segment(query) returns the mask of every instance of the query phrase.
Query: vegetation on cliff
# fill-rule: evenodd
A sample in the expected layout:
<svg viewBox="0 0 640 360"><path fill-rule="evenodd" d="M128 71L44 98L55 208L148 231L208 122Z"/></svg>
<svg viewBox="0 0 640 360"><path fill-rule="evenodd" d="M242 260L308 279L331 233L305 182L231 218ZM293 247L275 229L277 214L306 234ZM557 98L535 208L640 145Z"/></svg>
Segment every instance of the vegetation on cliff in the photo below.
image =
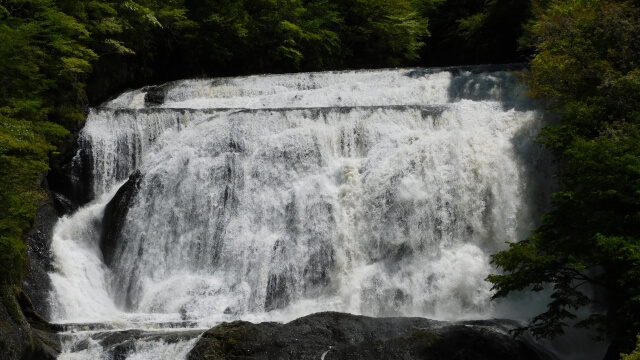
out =
<svg viewBox="0 0 640 360"><path fill-rule="evenodd" d="M56 147L84 117L78 106L86 102L83 79L90 69L90 62L96 58L95 53L82 44L90 36L85 27L75 19L57 10L52 0L36 0L32 1L0 1L0 109L0 283L8 284L17 283L21 276L22 262L26 249L22 239L23 232L31 225L42 192L37 180L48 168L49 156L55 153Z"/></svg>
<svg viewBox="0 0 640 360"><path fill-rule="evenodd" d="M505 274L488 276L496 291L495 297L502 297L514 291L553 289L547 311L532 319L527 329L537 336L554 336L562 333L567 324L574 322L579 326L596 326L614 341L609 356L616 359L621 351L629 352L634 349L636 335L640 330L640 172L640 22L640 11L634 2L593 0L554 0L537 3L535 19L528 25L528 39L536 50L531 62L530 88L533 94L546 100L549 106L562 116L559 125L545 127L537 140L555 153L560 168L555 177L562 189L553 195L553 210L542 218L542 224L525 240L511 244L509 249L494 255L493 262L504 270ZM597 313L578 322L576 310L590 306ZM599 296L592 295L590 286L596 286Z"/></svg>

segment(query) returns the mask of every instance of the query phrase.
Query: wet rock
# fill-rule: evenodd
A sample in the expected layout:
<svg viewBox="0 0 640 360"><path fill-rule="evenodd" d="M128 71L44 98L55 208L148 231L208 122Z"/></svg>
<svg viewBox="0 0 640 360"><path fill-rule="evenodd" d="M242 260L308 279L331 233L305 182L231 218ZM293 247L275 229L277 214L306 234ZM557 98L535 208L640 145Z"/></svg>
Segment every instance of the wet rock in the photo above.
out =
<svg viewBox="0 0 640 360"><path fill-rule="evenodd" d="M47 174L47 182L48 187L54 194L53 202L56 210L59 216L68 214L76 210L79 206L87 203L94 199L95 195L91 186L93 175L93 159L91 143L80 135L80 129L74 135L73 140L65 143L60 156L52 164L52 168Z"/></svg>
<svg viewBox="0 0 640 360"><path fill-rule="evenodd" d="M163 87L159 86L149 86L144 89L146 92L144 100L145 100L145 105L148 106L159 105L163 104L166 95L166 91Z"/></svg>
<svg viewBox="0 0 640 360"><path fill-rule="evenodd" d="M121 235L121 231L123 226L132 201L139 189L140 183L143 177L140 171L136 171L130 176L128 181L119 189L113 199L107 205L105 209L105 214L103 220L103 232L100 241L100 248L102 252L105 263L110 266Z"/></svg>
<svg viewBox="0 0 640 360"><path fill-rule="evenodd" d="M25 236L25 241L28 252L26 259L25 273L21 284L21 288L31 300L34 312L44 317L49 317L49 308L48 295L51 288L51 284L48 272L53 271L51 250L50 249L52 238L53 230L59 218L53 204L53 194L49 192L49 197L42 200L39 205L34 223Z"/></svg>
<svg viewBox="0 0 640 360"><path fill-rule="evenodd" d="M33 307L27 296L22 292L13 287L1 286L0 291L0 352L2 359L11 360L51 360L56 359L60 352L58 337L55 333L55 327L44 320L33 312Z"/></svg>
<svg viewBox="0 0 640 360"><path fill-rule="evenodd" d="M374 359L493 360L513 359L528 360L547 360L553 358L537 348L533 343L523 339L514 339L507 331L516 326L513 322L505 321L464 322L454 323L436 321L422 318L375 318L330 312L309 315L286 324L268 323L254 324L242 321L221 324L204 333L189 355L189 360L206 359L321 359L327 360L342 359Z"/></svg>
<svg viewBox="0 0 640 360"><path fill-rule="evenodd" d="M51 283L48 274L53 268L50 248L52 239L53 230L59 218L59 214L54 205L54 193L48 190L48 181L43 177L41 180L42 186L48 196L40 201L33 224L23 238L27 247L23 276L20 286L0 286L0 358L9 360L16 359L26 360L37 359L55 359L60 351L58 337L56 333L61 329L45 320L49 315L49 310L48 294L51 288Z"/></svg>
<svg viewBox="0 0 640 360"><path fill-rule="evenodd" d="M76 211L79 207L79 205L68 198L64 195L56 192L52 192L51 196L53 201L54 208L59 216L70 214Z"/></svg>

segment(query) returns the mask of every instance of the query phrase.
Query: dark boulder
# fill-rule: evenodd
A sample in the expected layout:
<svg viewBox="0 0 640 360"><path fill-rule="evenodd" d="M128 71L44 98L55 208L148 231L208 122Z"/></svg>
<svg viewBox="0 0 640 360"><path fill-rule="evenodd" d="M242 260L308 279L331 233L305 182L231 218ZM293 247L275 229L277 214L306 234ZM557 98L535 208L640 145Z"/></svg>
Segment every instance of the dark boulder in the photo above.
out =
<svg viewBox="0 0 640 360"><path fill-rule="evenodd" d="M56 359L60 352L59 341L56 333L57 329L55 325L50 324L34 312L32 303L25 294L14 287L0 286L0 353L2 359L13 360L51 360Z"/></svg>
<svg viewBox="0 0 640 360"><path fill-rule="evenodd" d="M49 306L48 295L51 288L51 282L48 273L53 271L52 261L51 246L53 230L59 218L54 205L54 193L49 192L49 196L43 199L40 203L36 213L36 217L32 226L24 238L28 251L25 263L25 270L23 278L20 285L22 289L33 302L33 307L35 312L45 317L49 317Z"/></svg>
<svg viewBox="0 0 640 360"><path fill-rule="evenodd" d="M109 266L112 262L121 234L130 206L138 191L140 183L143 177L140 171L137 170L131 175L126 183L119 189L114 197L106 206L102 225L103 229L100 241L100 248L102 252L105 264Z"/></svg>
<svg viewBox="0 0 640 360"><path fill-rule="evenodd" d="M81 136L79 130L74 135L73 140L65 143L60 155L51 163L52 168L47 174L47 186L54 194L53 201L56 210L60 216L68 214L74 211L80 206L86 204L94 199L95 195L91 186L93 177L93 159L91 143Z"/></svg>
<svg viewBox="0 0 640 360"><path fill-rule="evenodd" d="M20 286L0 285L0 358L11 360L42 360L55 359L60 352L59 339L57 333L61 328L51 324L44 318L49 316L49 306L48 295L51 289L51 282L47 272L53 271L51 251L50 252L53 230L59 218L59 214L54 204L56 195L48 189L47 180L42 178L42 186L48 196L40 201L33 224L24 237L27 253L25 257L24 272Z"/></svg>
<svg viewBox="0 0 640 360"><path fill-rule="evenodd" d="M242 321L221 324L204 333L189 355L189 360L210 359L321 359L325 360L344 359L374 359L493 360L549 360L551 356L538 349L535 344L524 339L517 339L508 334L509 329L515 328L516 324L505 320L460 322L454 323L436 321L422 318L375 318L330 312L309 315L286 324L268 323L254 324Z"/></svg>
<svg viewBox="0 0 640 360"><path fill-rule="evenodd" d="M166 94L166 90L161 86L150 86L143 88L146 92L144 100L145 100L145 105L148 106L160 105L164 102Z"/></svg>

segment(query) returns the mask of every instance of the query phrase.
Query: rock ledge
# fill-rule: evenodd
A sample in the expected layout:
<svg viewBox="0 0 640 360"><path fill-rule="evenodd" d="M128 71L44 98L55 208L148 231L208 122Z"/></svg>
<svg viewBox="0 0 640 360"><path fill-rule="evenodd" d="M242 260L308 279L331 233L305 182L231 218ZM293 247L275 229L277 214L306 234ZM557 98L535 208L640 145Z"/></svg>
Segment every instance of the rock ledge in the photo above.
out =
<svg viewBox="0 0 640 360"><path fill-rule="evenodd" d="M554 358L537 347L535 343L522 338L513 338L508 331L518 326L515 322L507 320L487 320L450 323L420 318L373 318L333 312L324 312L303 317L286 324L268 322L257 324L241 321L221 324L204 333L189 355L189 360L212 359L320 359L324 360L347 359L375 359L502 360L550 360Z"/></svg>

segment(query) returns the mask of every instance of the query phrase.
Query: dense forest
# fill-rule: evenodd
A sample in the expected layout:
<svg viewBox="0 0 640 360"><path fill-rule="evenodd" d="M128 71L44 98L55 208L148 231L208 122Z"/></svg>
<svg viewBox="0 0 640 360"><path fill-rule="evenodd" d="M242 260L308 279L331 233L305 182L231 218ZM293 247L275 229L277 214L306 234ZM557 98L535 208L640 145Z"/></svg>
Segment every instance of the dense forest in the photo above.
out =
<svg viewBox="0 0 640 360"><path fill-rule="evenodd" d="M15 292L22 277L26 250L23 237L34 221L39 202L46 196L42 188L48 170L56 168L76 133L81 128L88 108L123 90L183 78L243 75L247 74L407 66L441 66L492 63L531 62L527 80L532 94L561 117L558 123L545 128L537 141L554 152L560 168L556 176L561 190L554 194L552 210L528 239L514 239L509 249L493 256L493 262L503 273L488 277L499 298L513 292L552 289L550 306L524 329L538 336L556 336L570 324L596 327L603 336L613 341L607 357L613 359L634 350L640 326L640 109L640 1L588 0L210 0L84 0L0 0L0 282L5 290ZM586 319L576 319L576 310L587 307L604 310ZM599 287L603 296L593 297L587 291L587 284Z"/></svg>

